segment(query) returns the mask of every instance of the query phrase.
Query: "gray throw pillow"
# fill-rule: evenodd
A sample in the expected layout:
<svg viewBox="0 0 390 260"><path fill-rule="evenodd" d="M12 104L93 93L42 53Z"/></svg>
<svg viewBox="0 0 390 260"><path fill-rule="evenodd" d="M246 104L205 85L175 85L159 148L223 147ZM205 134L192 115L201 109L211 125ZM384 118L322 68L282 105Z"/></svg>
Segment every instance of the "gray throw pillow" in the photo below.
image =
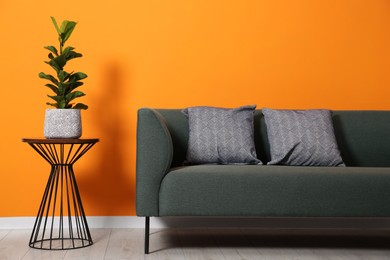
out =
<svg viewBox="0 0 390 260"><path fill-rule="evenodd" d="M334 132L333 124L330 110L276 110L264 108L262 111L264 115L271 154L271 161L267 164L274 165L319 166L345 166L340 154Z"/></svg>
<svg viewBox="0 0 390 260"><path fill-rule="evenodd" d="M186 163L191 164L261 164L261 161L257 158L254 140L254 111L257 106L245 106L233 109L200 106L187 108L182 111L187 117L189 122L189 137Z"/></svg>

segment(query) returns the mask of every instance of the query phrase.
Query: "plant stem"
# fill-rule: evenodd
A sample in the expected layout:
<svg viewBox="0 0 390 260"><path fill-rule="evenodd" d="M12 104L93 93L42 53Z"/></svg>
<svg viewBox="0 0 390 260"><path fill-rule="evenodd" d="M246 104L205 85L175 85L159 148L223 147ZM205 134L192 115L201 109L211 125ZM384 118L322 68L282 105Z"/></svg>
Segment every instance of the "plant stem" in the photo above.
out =
<svg viewBox="0 0 390 260"><path fill-rule="evenodd" d="M59 37L60 47L60 55L62 55L63 51L64 42L63 44L61 37Z"/></svg>

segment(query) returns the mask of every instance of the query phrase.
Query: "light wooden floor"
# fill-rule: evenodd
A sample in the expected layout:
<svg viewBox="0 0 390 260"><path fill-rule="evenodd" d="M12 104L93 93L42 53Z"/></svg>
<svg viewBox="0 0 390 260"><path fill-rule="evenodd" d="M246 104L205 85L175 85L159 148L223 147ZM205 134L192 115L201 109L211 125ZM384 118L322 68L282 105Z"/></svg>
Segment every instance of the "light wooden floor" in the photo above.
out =
<svg viewBox="0 0 390 260"><path fill-rule="evenodd" d="M32 259L36 260L43 259L158 259L173 260L177 259L194 260L222 260L281 259L285 260L290 259L300 260L331 259L343 260L348 259L390 259L390 235L381 231L371 232L354 230L353 231L302 230L260 229L175 229L153 229L150 238L150 255L143 255L143 229L92 229L91 233L95 244L87 248L64 251L53 251L32 249L27 246L31 230L0 230L0 259Z"/></svg>

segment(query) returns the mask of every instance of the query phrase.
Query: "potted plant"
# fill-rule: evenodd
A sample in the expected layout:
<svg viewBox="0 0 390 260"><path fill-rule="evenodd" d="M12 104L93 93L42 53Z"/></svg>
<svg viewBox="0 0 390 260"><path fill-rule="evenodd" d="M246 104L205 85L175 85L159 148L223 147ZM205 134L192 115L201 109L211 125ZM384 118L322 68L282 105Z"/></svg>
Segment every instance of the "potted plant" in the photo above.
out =
<svg viewBox="0 0 390 260"><path fill-rule="evenodd" d="M82 57L82 54L75 52L73 47L69 46L65 47L65 43L71 35L77 23L73 21L64 20L59 27L54 17L50 17L58 34L59 50L54 46L45 46L44 48L50 51L48 55L49 61L45 61L55 72L53 75L40 72L39 77L51 82L46 85L54 94L47 96L55 102L47 102L47 105L54 107L54 109L46 109L44 128L44 136L47 138L78 138L82 135L81 118L80 110L84 110L89 107L82 103L74 103L74 100L85 95L84 93L76 89L83 85L82 80L88 76L84 73L80 72L68 72L63 69L71 59Z"/></svg>

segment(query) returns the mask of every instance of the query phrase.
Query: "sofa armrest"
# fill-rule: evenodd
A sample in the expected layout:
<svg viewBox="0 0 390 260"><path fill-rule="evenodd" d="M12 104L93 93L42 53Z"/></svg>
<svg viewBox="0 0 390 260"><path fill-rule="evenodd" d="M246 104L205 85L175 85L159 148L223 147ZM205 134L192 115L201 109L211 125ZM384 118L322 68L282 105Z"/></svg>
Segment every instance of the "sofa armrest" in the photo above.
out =
<svg viewBox="0 0 390 260"><path fill-rule="evenodd" d="M153 109L147 108L142 108L138 110L137 132L137 147L136 170L136 210L138 216L159 216L159 195L160 185L162 180L168 171L171 165L173 154L173 146L171 136L164 119L160 113Z"/></svg>

